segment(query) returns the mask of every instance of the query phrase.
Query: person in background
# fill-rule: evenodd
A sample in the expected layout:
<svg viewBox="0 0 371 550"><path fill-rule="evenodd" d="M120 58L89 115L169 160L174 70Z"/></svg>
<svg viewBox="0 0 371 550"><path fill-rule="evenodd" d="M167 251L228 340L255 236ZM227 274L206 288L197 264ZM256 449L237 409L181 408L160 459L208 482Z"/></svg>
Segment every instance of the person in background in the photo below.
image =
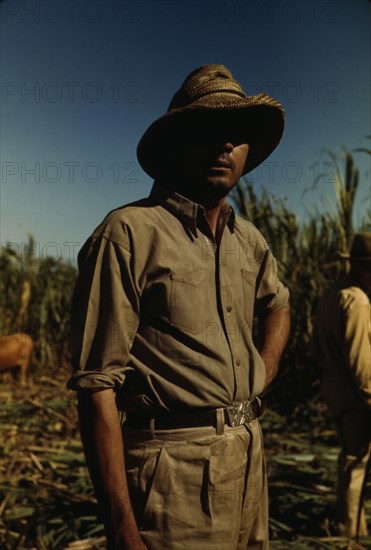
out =
<svg viewBox="0 0 371 550"><path fill-rule="evenodd" d="M349 255L340 255L345 259L350 259L350 272L326 291L318 304L312 340L312 354L315 360L323 369L322 389L324 398L334 418L341 447L338 463L337 506L337 515L340 534L350 538L368 534L364 506L364 493L371 452L371 346L370 296L371 288L371 231L355 234Z"/></svg>

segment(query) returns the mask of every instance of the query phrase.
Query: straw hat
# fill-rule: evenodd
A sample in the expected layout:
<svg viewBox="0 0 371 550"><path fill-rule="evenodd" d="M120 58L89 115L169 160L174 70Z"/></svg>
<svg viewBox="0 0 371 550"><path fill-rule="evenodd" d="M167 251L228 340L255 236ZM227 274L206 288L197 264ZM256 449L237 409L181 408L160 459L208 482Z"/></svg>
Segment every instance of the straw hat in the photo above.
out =
<svg viewBox="0 0 371 550"><path fill-rule="evenodd" d="M371 261L371 232L362 232L354 235L354 237L351 248L350 254L344 253L339 253L339 257L343 259L347 259L359 261Z"/></svg>
<svg viewBox="0 0 371 550"><path fill-rule="evenodd" d="M264 161L278 145L284 129L285 117L284 109L278 101L263 93L253 96L247 96L238 82L234 80L229 70L222 65L205 65L193 71L185 80L172 99L166 113L151 124L142 137L137 148L137 154L140 165L151 177L156 178L165 169L166 151L174 147L198 140L208 142L210 138L222 134L221 138L227 135L239 136L241 143L248 143L250 147L244 173L251 171Z"/></svg>

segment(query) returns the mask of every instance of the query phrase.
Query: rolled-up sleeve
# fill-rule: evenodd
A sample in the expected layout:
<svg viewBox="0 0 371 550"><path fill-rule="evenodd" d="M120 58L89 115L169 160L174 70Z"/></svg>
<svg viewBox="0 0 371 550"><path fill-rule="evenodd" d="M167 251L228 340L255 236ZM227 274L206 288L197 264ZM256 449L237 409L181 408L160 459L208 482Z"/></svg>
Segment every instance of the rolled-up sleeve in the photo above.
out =
<svg viewBox="0 0 371 550"><path fill-rule="evenodd" d="M265 252L256 284L256 295L255 314L260 315L266 312L278 310L286 306L289 300L289 289L279 280L277 270L277 262L268 248Z"/></svg>
<svg viewBox="0 0 371 550"><path fill-rule="evenodd" d="M79 258L79 273L74 292L71 311L71 346L73 373L67 383L67 387L73 390L87 389L93 392L109 388L118 389L124 382L127 371L131 369L129 362L130 351L139 323L139 292L135 284L130 251L125 245L113 241L107 236L107 229L105 234L91 237L80 251Z"/></svg>

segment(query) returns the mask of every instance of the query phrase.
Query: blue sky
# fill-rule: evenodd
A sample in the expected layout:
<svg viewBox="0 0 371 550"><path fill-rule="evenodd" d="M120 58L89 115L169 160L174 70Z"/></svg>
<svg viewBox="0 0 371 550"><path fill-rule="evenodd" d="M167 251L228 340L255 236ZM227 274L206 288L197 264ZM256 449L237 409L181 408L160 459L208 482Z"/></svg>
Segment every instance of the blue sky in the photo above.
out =
<svg viewBox="0 0 371 550"><path fill-rule="evenodd" d="M257 190L264 184L276 196L287 197L289 205L303 218L321 204L321 192L317 190L302 193L313 185L316 174L323 171L328 175L320 188L330 190L332 168L322 151L325 147L339 153L342 146L351 149L371 146L365 136L370 135L370 57L369 0L317 0L179 1L2 0L1 5L1 242L11 241L20 247L30 231L37 240L40 254L75 258L77 250L110 209L147 195L153 183L137 164L136 145L144 131L154 119L164 113L173 94L191 70L206 63L221 63L227 66L249 95L261 92L270 93L284 105L288 119L281 144L259 170L250 173ZM356 206L356 222L364 215L370 202L369 175L369 156L355 152L355 158L362 174Z"/></svg>

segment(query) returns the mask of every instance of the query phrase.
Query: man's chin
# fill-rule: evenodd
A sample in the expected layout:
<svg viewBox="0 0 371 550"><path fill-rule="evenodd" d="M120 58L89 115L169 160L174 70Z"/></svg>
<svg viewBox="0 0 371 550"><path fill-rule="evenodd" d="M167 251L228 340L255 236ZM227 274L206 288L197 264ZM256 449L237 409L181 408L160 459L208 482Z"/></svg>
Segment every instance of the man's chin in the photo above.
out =
<svg viewBox="0 0 371 550"><path fill-rule="evenodd" d="M217 174L207 174L204 180L204 185L211 193L216 194L220 197L225 197L230 191L234 187L234 183L228 178L223 175Z"/></svg>

